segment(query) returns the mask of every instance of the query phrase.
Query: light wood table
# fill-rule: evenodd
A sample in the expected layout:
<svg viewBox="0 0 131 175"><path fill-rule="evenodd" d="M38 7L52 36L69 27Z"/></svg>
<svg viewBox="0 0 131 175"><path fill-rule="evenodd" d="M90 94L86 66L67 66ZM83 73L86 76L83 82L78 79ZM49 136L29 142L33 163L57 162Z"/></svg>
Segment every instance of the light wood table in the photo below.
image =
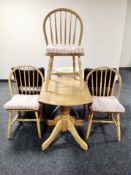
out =
<svg viewBox="0 0 131 175"><path fill-rule="evenodd" d="M77 120L70 115L70 106L76 106L86 104L91 104L92 102L92 98L89 91L87 86L83 80L81 89L79 80L76 80L72 78L57 78L55 79L50 80L49 84L48 91L45 90L45 83L43 84L39 99L39 102L42 103L54 105L59 105L60 107L60 115L59 115L53 120L48 120L48 122L47 122L49 126L55 126L50 136L42 145L42 150L46 150L49 146L54 140L59 132L61 131L66 132L64 131L69 131L73 136L76 141L80 146L82 149L87 150L88 150L88 146L84 140L79 136L75 127L76 126L82 126L83 122L83 120Z"/></svg>

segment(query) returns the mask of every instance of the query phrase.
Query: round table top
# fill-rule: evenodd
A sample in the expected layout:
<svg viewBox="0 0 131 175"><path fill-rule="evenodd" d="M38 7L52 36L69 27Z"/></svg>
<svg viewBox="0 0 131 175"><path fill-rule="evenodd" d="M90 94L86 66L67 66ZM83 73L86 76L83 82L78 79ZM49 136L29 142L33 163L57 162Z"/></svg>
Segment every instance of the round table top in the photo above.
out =
<svg viewBox="0 0 131 175"><path fill-rule="evenodd" d="M92 97L86 84L83 80L82 85L81 87L80 84L80 80L76 80L72 78L55 78L57 79L52 79L49 81L48 90L47 92L45 89L45 83L43 83L39 99L39 102L42 103L54 105L65 106L74 106L86 104L92 103Z"/></svg>

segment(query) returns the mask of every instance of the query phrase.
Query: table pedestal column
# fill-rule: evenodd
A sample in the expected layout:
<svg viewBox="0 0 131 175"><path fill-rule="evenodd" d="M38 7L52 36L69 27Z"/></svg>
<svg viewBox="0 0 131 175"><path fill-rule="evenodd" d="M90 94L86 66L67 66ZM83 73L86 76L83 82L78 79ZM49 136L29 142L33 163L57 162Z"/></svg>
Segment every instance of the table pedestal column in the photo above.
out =
<svg viewBox="0 0 131 175"><path fill-rule="evenodd" d="M76 141L80 146L83 150L88 150L88 146L84 140L79 136L75 127L76 126L82 126L83 123L82 120L78 120L74 119L71 115L70 117L70 108L65 106L61 106L60 109L60 115L59 115L53 120L48 120L48 125L50 126L54 126L55 124L55 126L50 136L42 145L42 150L46 150L49 146L54 140L58 134L58 133L62 131L64 132L69 131L73 136Z"/></svg>

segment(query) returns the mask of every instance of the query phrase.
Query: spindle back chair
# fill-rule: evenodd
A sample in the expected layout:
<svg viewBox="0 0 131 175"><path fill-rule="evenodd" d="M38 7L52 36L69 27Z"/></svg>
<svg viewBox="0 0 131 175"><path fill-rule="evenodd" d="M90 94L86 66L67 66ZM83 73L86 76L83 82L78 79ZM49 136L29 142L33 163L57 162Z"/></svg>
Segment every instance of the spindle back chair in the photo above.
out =
<svg viewBox="0 0 131 175"><path fill-rule="evenodd" d="M119 142L121 138L120 123L120 113L125 112L125 110L121 103L119 102L118 98L119 98L122 85L122 80L120 75L115 69L103 66L95 69L91 71L90 72L87 76L86 81L90 91L93 97L93 101L92 106L89 106L88 126L87 129L86 138L88 139L89 137L92 123L112 123L116 125L117 131L118 140ZM108 113L108 119L103 120L103 119L98 120L94 119L93 118L95 112L103 112Z"/></svg>
<svg viewBox="0 0 131 175"><path fill-rule="evenodd" d="M58 8L48 13L44 20L43 25L43 30L46 43L46 55L49 56L49 60L47 76L46 81L46 89L47 91L48 87L49 80L53 74L52 70L53 64L54 56L72 56L73 64L73 73L72 73L75 79L78 75L80 77L80 81L82 81L82 76L81 61L80 56L84 55L83 47L82 49L81 44L83 33L83 24L81 19L79 15L75 12L69 9L63 8ZM79 74L76 70L76 55L78 58Z"/></svg>
<svg viewBox="0 0 131 175"><path fill-rule="evenodd" d="M15 67L11 72L8 82L9 84L10 93L12 97L4 106L5 109L7 110L9 119L8 122L8 139L10 138L11 132L11 128L15 121L23 122L32 122L32 121L36 122L38 133L39 138L41 138L41 133L40 124L42 116L41 109L42 106L39 104L38 100L41 87L44 81L44 77L41 71L38 69L32 66L18 66L20 67ZM26 111L30 111L35 113L35 118L22 118L21 112L28 112ZM12 116L13 112L16 112L16 116L12 119Z"/></svg>

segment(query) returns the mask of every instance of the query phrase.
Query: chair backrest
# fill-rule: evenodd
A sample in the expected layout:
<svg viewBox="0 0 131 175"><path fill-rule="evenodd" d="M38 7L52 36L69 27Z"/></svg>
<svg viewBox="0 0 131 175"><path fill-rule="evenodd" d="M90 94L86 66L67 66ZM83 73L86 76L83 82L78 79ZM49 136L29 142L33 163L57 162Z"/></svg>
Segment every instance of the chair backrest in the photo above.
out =
<svg viewBox="0 0 131 175"><path fill-rule="evenodd" d="M88 73L87 78L86 76L86 81L90 91L93 96L110 96L114 95L114 90L115 90L117 98L118 96L119 98L122 84L122 80L120 75L115 69L107 67L99 67L95 69L94 69ZM117 83L117 87L116 85Z"/></svg>
<svg viewBox="0 0 131 175"><path fill-rule="evenodd" d="M9 79L9 86L11 95L14 95L15 93L20 94L29 94L27 95L35 94L39 94L41 89L41 87L44 81L44 68L42 68L38 69L32 66L20 66L12 69Z"/></svg>
<svg viewBox="0 0 131 175"><path fill-rule="evenodd" d="M79 15L75 12L69 9L63 8L58 8L48 13L44 20L43 26L43 30L46 42L46 45L51 44L75 44L80 45L81 43L83 32L83 24L81 19Z"/></svg>
<svg viewBox="0 0 131 175"><path fill-rule="evenodd" d="M84 68L84 81L86 81L87 76L90 72L91 71L94 69L90 68ZM113 69L117 71L116 67L115 69L114 67ZM100 75L100 70L98 71L99 73ZM113 79L113 76L112 77Z"/></svg>

